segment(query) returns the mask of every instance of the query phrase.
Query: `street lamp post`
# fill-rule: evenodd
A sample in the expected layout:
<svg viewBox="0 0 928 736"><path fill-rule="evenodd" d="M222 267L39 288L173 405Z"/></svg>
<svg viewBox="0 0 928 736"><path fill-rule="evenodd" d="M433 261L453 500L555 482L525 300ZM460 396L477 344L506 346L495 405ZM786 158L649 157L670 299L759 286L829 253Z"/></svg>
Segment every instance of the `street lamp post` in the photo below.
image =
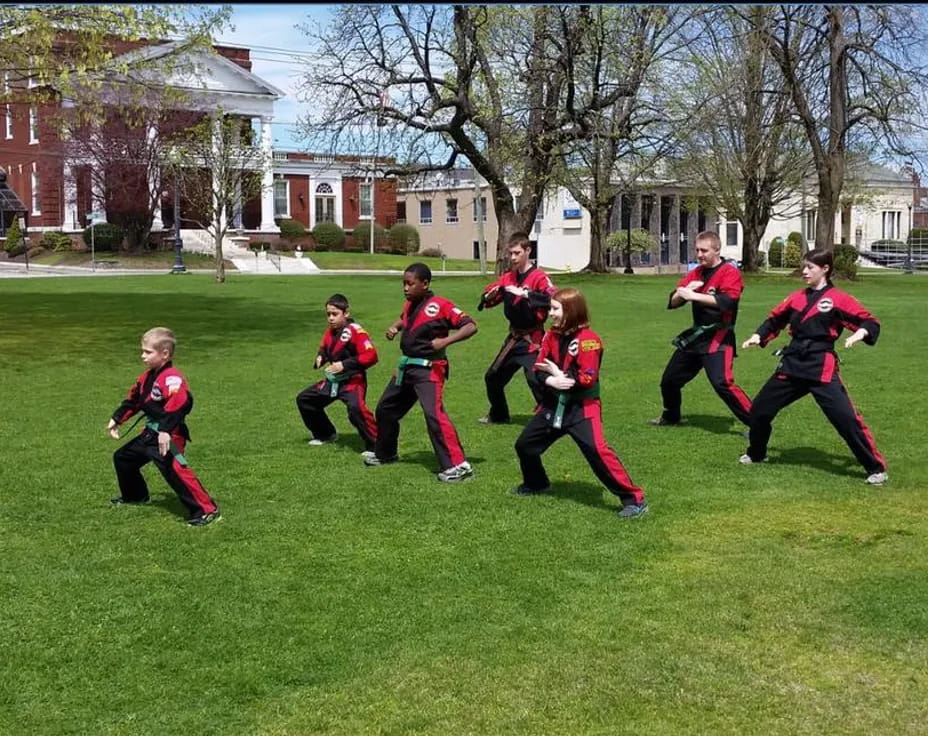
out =
<svg viewBox="0 0 928 736"><path fill-rule="evenodd" d="M179 176L175 173L174 190L173 196L174 202L173 242L175 251L175 260L170 274L178 274L187 273L182 256L182 240L180 234L180 199Z"/></svg>
<svg viewBox="0 0 928 736"><path fill-rule="evenodd" d="M907 247L907 253L903 268L903 272L907 274L913 274L914 272L913 264L912 241L912 204L908 203L908 224Z"/></svg>
<svg viewBox="0 0 928 736"><path fill-rule="evenodd" d="M625 274L633 274L634 272L631 264L632 242L632 234L631 215L629 214L627 229L627 243L625 253L626 261L624 271Z"/></svg>

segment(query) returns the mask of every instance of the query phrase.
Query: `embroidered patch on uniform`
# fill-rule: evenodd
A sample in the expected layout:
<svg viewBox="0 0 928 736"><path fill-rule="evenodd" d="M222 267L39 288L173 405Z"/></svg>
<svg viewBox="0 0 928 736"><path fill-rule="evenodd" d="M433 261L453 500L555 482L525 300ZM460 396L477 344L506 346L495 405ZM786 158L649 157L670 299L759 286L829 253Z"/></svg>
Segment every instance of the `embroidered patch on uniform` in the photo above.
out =
<svg viewBox="0 0 928 736"><path fill-rule="evenodd" d="M364 349L369 350L373 349L373 346L370 340L366 340L363 344Z"/></svg>
<svg viewBox="0 0 928 736"><path fill-rule="evenodd" d="M438 315L440 311L440 306L438 303L432 302L427 304L424 311L426 315L430 317L434 317Z"/></svg>
<svg viewBox="0 0 928 736"><path fill-rule="evenodd" d="M173 375L169 376L165 379L165 383L168 389L168 396L172 395L178 391L184 382L180 376Z"/></svg>
<svg viewBox="0 0 928 736"><path fill-rule="evenodd" d="M601 346L599 341L591 339L581 341L581 350L584 352L589 352L599 350Z"/></svg>
<svg viewBox="0 0 928 736"><path fill-rule="evenodd" d="M368 334L366 330L362 327L356 323L353 323L352 327L353 326L355 330L358 334Z"/></svg>
<svg viewBox="0 0 928 736"><path fill-rule="evenodd" d="M569 344L567 352L572 356L577 356L579 349L579 341L575 339Z"/></svg>
<svg viewBox="0 0 928 736"><path fill-rule="evenodd" d="M834 306L833 301L829 298L823 298L817 303L817 307L818 311L824 313L828 312L832 310Z"/></svg>
<svg viewBox="0 0 928 736"><path fill-rule="evenodd" d="M455 307L452 310L453 314L458 315L462 315L463 311L459 308Z"/></svg>
<svg viewBox="0 0 928 736"><path fill-rule="evenodd" d="M151 398L157 401L162 399L163 397L160 387L156 383L151 390Z"/></svg>
<svg viewBox="0 0 928 736"><path fill-rule="evenodd" d="M339 340L346 343L350 341L351 337L351 333L350 329L346 328L340 334Z"/></svg>

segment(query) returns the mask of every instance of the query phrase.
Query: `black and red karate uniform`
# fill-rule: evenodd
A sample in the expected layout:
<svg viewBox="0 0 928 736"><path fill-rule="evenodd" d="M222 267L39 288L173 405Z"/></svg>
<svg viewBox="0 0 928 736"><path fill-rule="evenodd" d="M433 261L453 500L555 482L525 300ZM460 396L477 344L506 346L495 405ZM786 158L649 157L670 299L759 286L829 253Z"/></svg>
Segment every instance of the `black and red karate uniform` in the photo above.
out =
<svg viewBox="0 0 928 736"><path fill-rule="evenodd" d="M447 337L451 329L458 329L474 321L452 302L429 291L417 302L407 301L401 314L400 341L402 355L397 369L384 391L376 407L377 435L374 455L381 460L393 460L397 455L400 421L418 400L422 407L428 434L442 471L458 466L466 459L456 430L445 410L443 395L444 384L448 377L449 366L445 350L435 352L432 347L432 339Z"/></svg>
<svg viewBox="0 0 928 736"><path fill-rule="evenodd" d="M326 414L325 408L338 399L346 405L349 420L359 433L366 450L373 451L377 433L375 418L365 402L367 386L366 371L378 362L378 355L368 333L358 323L350 323L341 329L326 329L317 352L317 364L322 366L336 362L342 362L342 371L337 374L327 374L323 380L306 388L296 396L296 403L304 423L315 439L328 440L336 436L336 429Z"/></svg>
<svg viewBox="0 0 928 736"><path fill-rule="evenodd" d="M522 369L536 404L540 404L542 396L541 388L535 379L533 367L544 332L544 323L548 314L551 296L556 290L547 274L533 265L527 271L520 273L509 270L484 290L479 309L491 308L501 303L504 305L504 314L509 323L509 332L496 356L485 374L486 391L490 406L488 417L491 422L507 423L510 418L509 409L504 389L518 370ZM515 295L505 290L508 285L524 290L523 295Z"/></svg>
<svg viewBox="0 0 928 736"><path fill-rule="evenodd" d="M544 336L537 362L550 359L576 384L569 390L557 391L543 384L549 374L537 371L539 384L544 386L541 405L516 442L515 449L520 461L524 487L532 491L542 491L550 485L540 457L557 439L570 435L601 482L626 505L644 503L644 491L634 484L615 452L607 443L603 433L601 401L599 397L599 377L604 347L598 334L585 327L566 336L550 330Z"/></svg>
<svg viewBox="0 0 928 736"><path fill-rule="evenodd" d="M140 469L149 462L153 462L189 512L191 519L217 511L217 505L205 489L187 462L184 451L190 436L185 420L193 406L193 396L183 375L169 362L159 369L148 369L140 375L124 400L111 416L117 424L122 424L139 412L143 412L147 418L143 432L113 453L113 459L122 498L129 502L140 503L149 501L149 490ZM163 456L159 453L158 432L167 432L170 436L169 451Z"/></svg>
<svg viewBox="0 0 928 736"><path fill-rule="evenodd" d="M715 296L717 307L692 301L693 326L675 339L676 349L665 368L661 381L663 408L662 418L668 423L677 423L681 420L682 388L704 369L714 390L739 421L748 425L751 402L743 390L734 382L733 361L736 354L734 330L740 298L744 288L741 273L731 262L723 261L712 268L698 266L687 273L677 282L677 287L685 287L695 281L704 282L695 291ZM671 293L668 309L674 309Z"/></svg>
<svg viewBox="0 0 928 736"><path fill-rule="evenodd" d="M867 331L864 343L874 345L880 334L880 322L854 298L829 284L818 290L807 288L794 292L773 309L757 331L764 347L787 325L793 341L780 352L781 360L775 372L755 397L750 417L749 446L746 454L757 463L765 458L773 420L780 410L809 393L867 472L871 474L886 471L885 460L877 449L871 432L854 406L840 377L834 344L844 328L854 331L864 327Z"/></svg>

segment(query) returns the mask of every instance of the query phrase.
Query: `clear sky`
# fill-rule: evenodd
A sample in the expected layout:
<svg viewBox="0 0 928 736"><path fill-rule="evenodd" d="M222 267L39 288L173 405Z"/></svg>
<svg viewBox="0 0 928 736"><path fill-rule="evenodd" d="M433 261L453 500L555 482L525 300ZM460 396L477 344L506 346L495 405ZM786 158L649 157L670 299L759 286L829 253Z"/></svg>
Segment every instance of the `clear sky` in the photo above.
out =
<svg viewBox="0 0 928 736"><path fill-rule="evenodd" d="M235 30L227 30L216 37L215 42L248 47L251 51L253 73L285 92L287 96L275 104L275 122L272 129L274 148L302 150L304 146L293 128L304 105L298 101L297 88L301 68L312 59L309 39L295 26L305 23L320 25L328 23L335 5L269 4L234 4L232 22Z"/></svg>

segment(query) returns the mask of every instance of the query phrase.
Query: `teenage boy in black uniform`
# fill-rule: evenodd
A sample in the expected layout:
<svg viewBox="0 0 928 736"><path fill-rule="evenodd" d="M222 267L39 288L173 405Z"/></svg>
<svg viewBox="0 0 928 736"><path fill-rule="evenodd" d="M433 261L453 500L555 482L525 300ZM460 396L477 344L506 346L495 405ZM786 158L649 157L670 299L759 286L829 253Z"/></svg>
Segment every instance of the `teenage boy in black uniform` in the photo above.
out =
<svg viewBox="0 0 928 736"><path fill-rule="evenodd" d="M734 330L740 298L744 287L741 273L735 265L722 259L720 254L721 242L716 232L704 231L697 235L695 249L699 265L681 278L668 303L668 309L675 309L690 301L692 305L694 325L672 340L676 349L665 368L661 381L663 412L658 418L649 420L650 424L659 426L680 424L681 419L682 388L702 370L706 372L712 387L739 421L748 425L751 402L743 390L733 380L733 361L735 354L735 339Z"/></svg>
<svg viewBox="0 0 928 736"><path fill-rule="evenodd" d="M539 350L550 303L550 298L555 289L548 275L529 261L531 246L527 233L517 232L511 236L508 245L510 270L484 289L478 309L491 308L503 302L505 316L509 323L509 333L485 375L486 392L490 405L488 414L477 421L483 424L508 423L510 416L504 389L515 373L521 368L537 405L541 400L542 392L534 377L533 366Z"/></svg>
<svg viewBox="0 0 928 736"><path fill-rule="evenodd" d="M367 465L376 466L396 461L400 420L418 400L426 419L427 430L441 469L437 477L442 482L458 482L473 475L473 469L466 459L456 431L444 408L443 391L449 368L445 350L449 345L469 338L477 332L477 324L451 301L435 295L430 289L431 271L424 263L413 263L405 270L403 287L406 303L400 317L386 331L387 340L392 340L401 332L401 356L397 370L381 397L376 409L377 437L374 457L364 458Z"/></svg>

